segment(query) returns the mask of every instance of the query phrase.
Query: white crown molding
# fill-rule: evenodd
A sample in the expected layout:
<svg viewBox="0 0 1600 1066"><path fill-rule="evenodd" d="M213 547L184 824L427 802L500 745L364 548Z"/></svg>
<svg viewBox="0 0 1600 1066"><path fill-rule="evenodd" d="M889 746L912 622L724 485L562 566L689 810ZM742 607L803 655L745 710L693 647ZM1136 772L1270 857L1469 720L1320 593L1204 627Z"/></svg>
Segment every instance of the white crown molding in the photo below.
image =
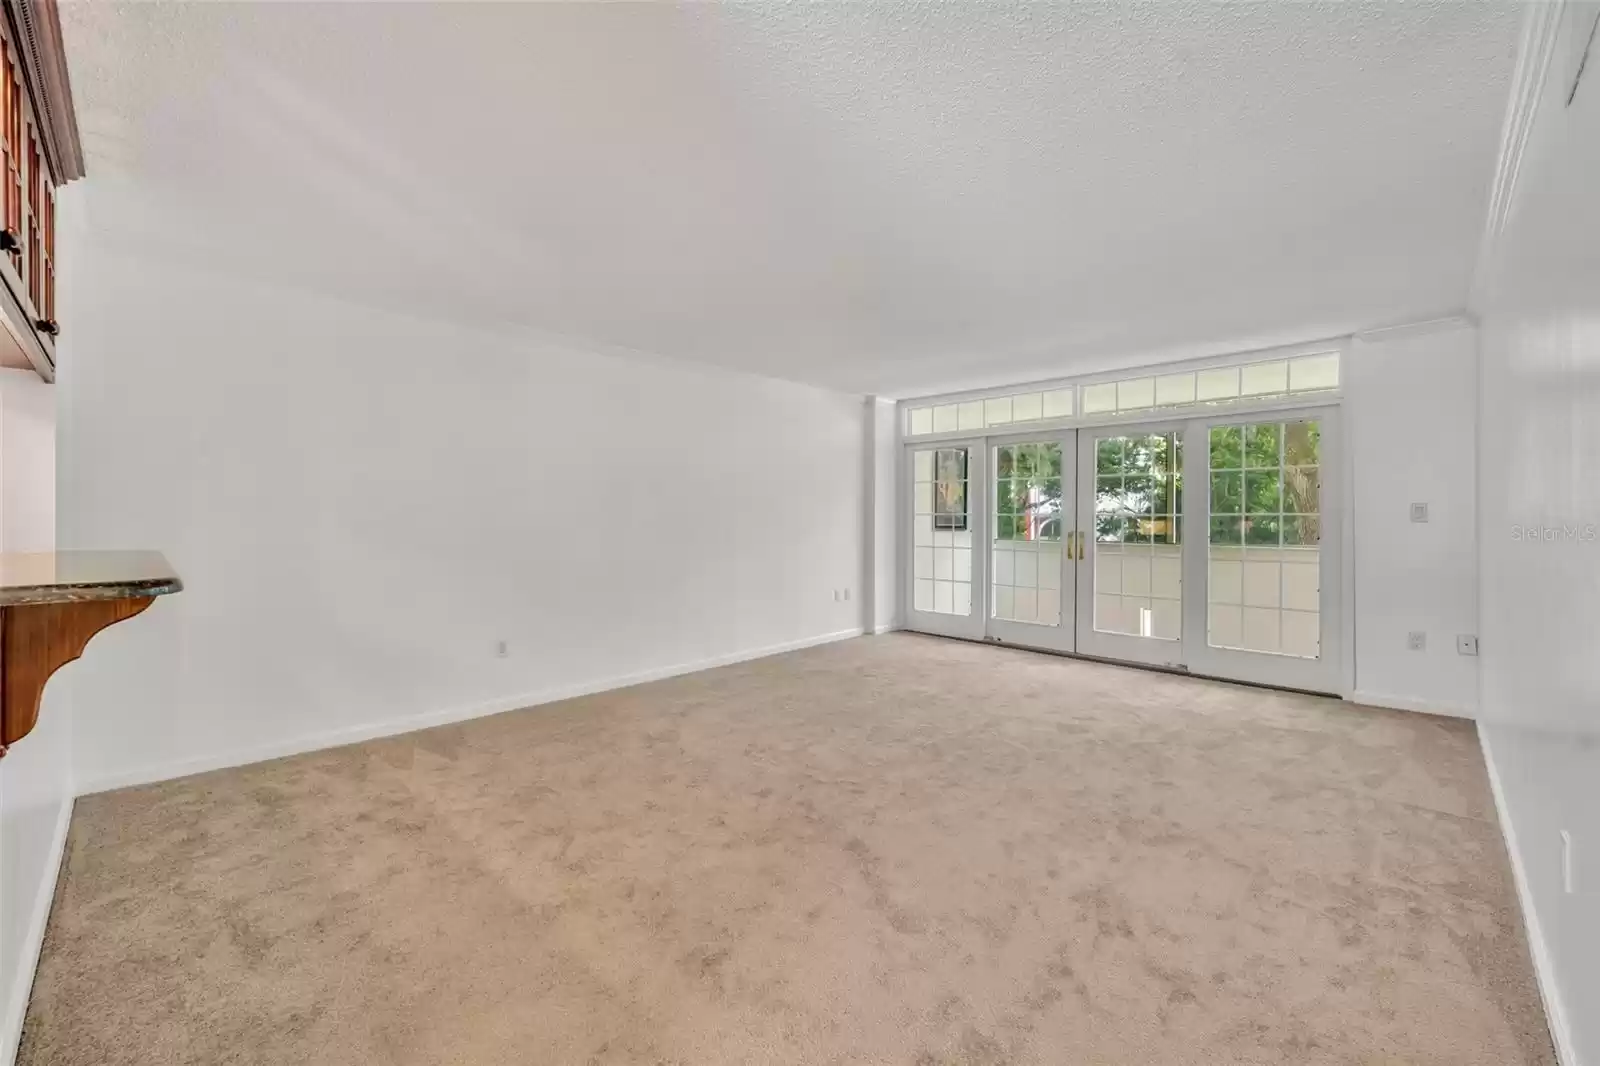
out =
<svg viewBox="0 0 1600 1066"><path fill-rule="evenodd" d="M1526 5L1522 30L1491 192L1488 211L1473 273L1468 307L1476 313L1482 301L1491 259L1509 218L1524 152L1533 126L1557 39L1564 20L1566 0L1549 0Z"/></svg>
<svg viewBox="0 0 1600 1066"><path fill-rule="evenodd" d="M1371 342L1460 328L1476 328L1479 323L1473 312L1463 309L1412 320L1386 322L1369 326L1359 325L1334 332L1311 330L1285 335L1275 344L1257 343L1258 339L1153 350L1099 365L1097 369L1084 369L1047 377L1034 374L1017 377L988 377L983 385L969 383L968 387L897 395L891 400L879 396L880 401L910 405L976 399L1030 389L1044 389L1109 381L1146 372L1174 372L1289 357L1326 350L1342 349L1351 341Z"/></svg>
<svg viewBox="0 0 1600 1066"><path fill-rule="evenodd" d="M1460 314L1413 322L1399 323L1362 330L1353 335L1354 340L1365 343L1394 340L1453 329L1474 328L1477 324L1474 318L1466 314Z"/></svg>

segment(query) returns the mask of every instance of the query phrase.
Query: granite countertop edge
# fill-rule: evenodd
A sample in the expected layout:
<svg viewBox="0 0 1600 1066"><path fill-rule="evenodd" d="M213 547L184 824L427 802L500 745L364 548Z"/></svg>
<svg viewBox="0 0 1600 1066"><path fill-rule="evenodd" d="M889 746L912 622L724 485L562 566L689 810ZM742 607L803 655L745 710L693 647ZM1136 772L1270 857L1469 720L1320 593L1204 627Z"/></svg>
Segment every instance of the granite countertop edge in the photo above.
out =
<svg viewBox="0 0 1600 1066"><path fill-rule="evenodd" d="M76 583L48 583L35 585L0 588L0 607L150 597L176 593L183 589L182 580L175 575L160 577L117 579Z"/></svg>

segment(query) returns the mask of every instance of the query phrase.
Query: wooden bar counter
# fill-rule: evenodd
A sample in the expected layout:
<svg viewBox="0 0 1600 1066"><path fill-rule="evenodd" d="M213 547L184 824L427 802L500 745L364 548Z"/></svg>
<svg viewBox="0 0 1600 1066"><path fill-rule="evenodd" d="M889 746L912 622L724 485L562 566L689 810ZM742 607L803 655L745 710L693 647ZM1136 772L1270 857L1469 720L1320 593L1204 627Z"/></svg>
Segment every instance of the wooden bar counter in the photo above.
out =
<svg viewBox="0 0 1600 1066"><path fill-rule="evenodd" d="M181 591L182 582L163 556L156 552L72 551L48 553L0 553L0 756L31 731L37 719L44 685L57 668L79 657L90 638L109 625L139 614L158 596Z"/></svg>

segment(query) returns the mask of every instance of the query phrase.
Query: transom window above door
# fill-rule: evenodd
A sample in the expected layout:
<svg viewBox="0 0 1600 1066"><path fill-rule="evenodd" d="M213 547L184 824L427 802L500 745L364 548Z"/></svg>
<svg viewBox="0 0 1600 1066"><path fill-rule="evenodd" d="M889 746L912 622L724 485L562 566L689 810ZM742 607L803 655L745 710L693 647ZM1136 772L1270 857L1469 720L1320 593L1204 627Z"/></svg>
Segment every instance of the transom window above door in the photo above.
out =
<svg viewBox="0 0 1600 1066"><path fill-rule="evenodd" d="M957 432L1067 418L1074 414L1073 387L1029 391L982 399L916 407L907 409L904 429L906 436L919 436L937 433Z"/></svg>
<svg viewBox="0 0 1600 1066"><path fill-rule="evenodd" d="M1044 423L1064 424L1156 412L1256 404L1269 400L1329 396L1340 389L1340 353L1336 348L1220 365L1168 369L1156 368L1112 379L1049 383L1006 392L913 403L904 407L901 429L907 439Z"/></svg>

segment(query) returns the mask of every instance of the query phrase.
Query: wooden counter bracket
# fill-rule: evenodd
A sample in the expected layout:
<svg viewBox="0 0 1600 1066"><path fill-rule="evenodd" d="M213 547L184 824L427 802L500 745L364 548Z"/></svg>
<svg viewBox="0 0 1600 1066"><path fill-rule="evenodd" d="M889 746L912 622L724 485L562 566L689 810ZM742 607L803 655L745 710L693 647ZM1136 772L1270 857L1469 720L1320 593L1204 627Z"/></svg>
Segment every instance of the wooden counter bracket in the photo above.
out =
<svg viewBox="0 0 1600 1066"><path fill-rule="evenodd" d="M9 746L30 732L37 721L44 685L57 669L80 656L89 640L105 627L139 614L153 602L153 596L112 599L87 599L0 607L0 758Z"/></svg>

